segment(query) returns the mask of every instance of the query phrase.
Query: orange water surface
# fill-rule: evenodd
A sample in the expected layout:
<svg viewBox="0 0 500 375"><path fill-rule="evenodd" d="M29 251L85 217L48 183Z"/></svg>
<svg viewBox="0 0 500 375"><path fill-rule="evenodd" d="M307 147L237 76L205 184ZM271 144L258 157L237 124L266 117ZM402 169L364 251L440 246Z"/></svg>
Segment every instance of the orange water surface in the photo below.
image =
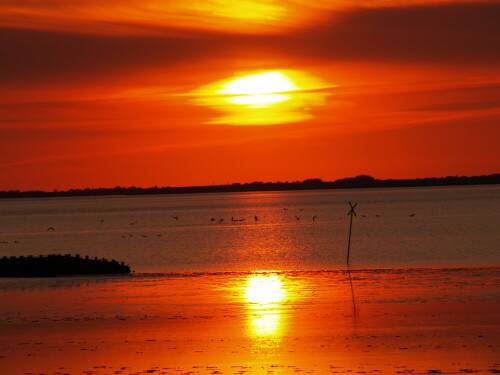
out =
<svg viewBox="0 0 500 375"><path fill-rule="evenodd" d="M277 374L311 373L318 374L345 373L461 373L469 371L485 374L500 370L498 363L498 268L465 268L461 269L416 269L298 272L262 271L240 273L150 274L121 277L34 279L5 279L1 281L0 296L3 302L0 311L0 374L33 374Z"/></svg>

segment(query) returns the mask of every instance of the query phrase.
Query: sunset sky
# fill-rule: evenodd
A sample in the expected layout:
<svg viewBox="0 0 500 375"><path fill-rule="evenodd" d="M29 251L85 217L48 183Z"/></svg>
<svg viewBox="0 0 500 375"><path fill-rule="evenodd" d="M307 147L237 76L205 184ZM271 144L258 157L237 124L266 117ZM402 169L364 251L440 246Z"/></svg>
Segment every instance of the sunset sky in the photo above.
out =
<svg viewBox="0 0 500 375"><path fill-rule="evenodd" d="M405 0L309 0L199 0L0 0L0 190L58 189L125 186L187 186L259 181L291 181L317 177L327 181L366 173L377 178L412 178L432 176L489 174L499 172L500 100L500 1Z"/></svg>

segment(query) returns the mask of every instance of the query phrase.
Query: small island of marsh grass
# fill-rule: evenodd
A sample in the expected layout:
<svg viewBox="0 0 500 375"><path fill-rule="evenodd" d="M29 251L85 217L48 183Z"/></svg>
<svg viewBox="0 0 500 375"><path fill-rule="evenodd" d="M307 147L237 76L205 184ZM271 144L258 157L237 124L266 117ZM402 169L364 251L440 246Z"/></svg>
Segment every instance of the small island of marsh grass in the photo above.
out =
<svg viewBox="0 0 500 375"><path fill-rule="evenodd" d="M51 277L61 275L86 275L109 274L128 274L131 272L130 267L123 262L119 262L113 259L112 260L93 258L86 256L82 258L79 254L73 255L67 254L63 255L59 254L52 254L48 255L9 257L4 257L0 259L0 277Z"/></svg>

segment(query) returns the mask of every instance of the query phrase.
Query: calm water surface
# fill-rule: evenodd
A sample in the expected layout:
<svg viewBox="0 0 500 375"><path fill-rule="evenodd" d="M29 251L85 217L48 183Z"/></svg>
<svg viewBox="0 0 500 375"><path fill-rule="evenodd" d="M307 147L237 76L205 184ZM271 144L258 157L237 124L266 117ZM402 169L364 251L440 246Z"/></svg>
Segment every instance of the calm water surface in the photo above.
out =
<svg viewBox="0 0 500 375"><path fill-rule="evenodd" d="M146 374L150 373L179 374L287 375L298 372L321 375L335 373L468 373L487 374L500 371L498 361L499 241L498 234L500 186L324 191L122 197L0 200L0 256L69 253L125 260L136 270L136 274L45 278L0 278L0 374ZM348 201L359 202L353 225L351 270L344 269L348 229Z"/></svg>
<svg viewBox="0 0 500 375"><path fill-rule="evenodd" d="M347 201L359 202L353 225L351 266L357 268L445 267L499 265L500 186L475 186L390 189L362 189L339 191L268 192L172 195L56 198L7 200L0 200L0 256L58 253L67 253L112 258L125 261L137 272L192 272L278 270L313 270L344 268L349 222ZM51 226L56 231L46 231Z"/></svg>

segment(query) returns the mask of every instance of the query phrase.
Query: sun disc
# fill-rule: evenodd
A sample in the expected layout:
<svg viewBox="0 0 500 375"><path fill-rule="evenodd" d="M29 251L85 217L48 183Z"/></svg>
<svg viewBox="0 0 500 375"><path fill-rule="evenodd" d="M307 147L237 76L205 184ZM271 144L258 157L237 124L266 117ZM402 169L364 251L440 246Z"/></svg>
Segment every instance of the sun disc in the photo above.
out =
<svg viewBox="0 0 500 375"><path fill-rule="evenodd" d="M287 76L277 71L272 72L268 72L250 75L236 79L225 84L224 84L222 89L218 91L219 94L234 95L257 95L277 93L297 90L298 88Z"/></svg>
<svg viewBox="0 0 500 375"><path fill-rule="evenodd" d="M234 96L224 99L229 102L234 104L256 106L254 107L266 106L282 102L290 99L290 96L281 94L261 94L255 95Z"/></svg>
<svg viewBox="0 0 500 375"><path fill-rule="evenodd" d="M276 70L278 71L255 72L251 74L241 75L225 80L216 82L202 87L194 92L197 104L211 107L224 115L207 122L212 124L249 125L268 125L304 121L313 117L311 109L325 104L325 97L329 94L323 89L333 87L306 72L291 70Z"/></svg>

